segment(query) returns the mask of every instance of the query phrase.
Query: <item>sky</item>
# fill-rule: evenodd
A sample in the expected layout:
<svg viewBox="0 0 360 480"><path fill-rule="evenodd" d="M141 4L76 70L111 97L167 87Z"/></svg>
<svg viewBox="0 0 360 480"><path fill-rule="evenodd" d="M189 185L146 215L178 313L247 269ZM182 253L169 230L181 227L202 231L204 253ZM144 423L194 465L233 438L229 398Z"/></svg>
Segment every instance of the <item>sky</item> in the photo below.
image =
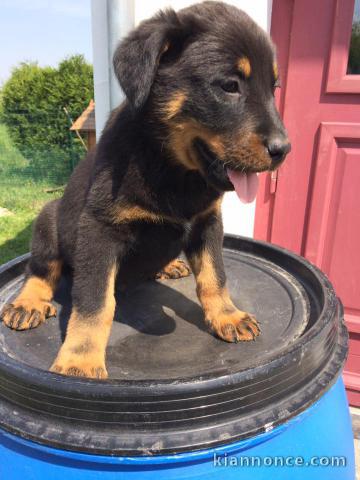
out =
<svg viewBox="0 0 360 480"><path fill-rule="evenodd" d="M65 57L77 53L84 54L88 61L92 63L91 23L91 0L0 0L0 85L10 76L12 67L23 61L37 61L42 66L46 65L55 66Z"/></svg>
<svg viewBox="0 0 360 480"><path fill-rule="evenodd" d="M354 13L354 21L360 21L360 2L359 0L355 0Z"/></svg>
<svg viewBox="0 0 360 480"><path fill-rule="evenodd" d="M55 66L66 56L77 53L82 53L88 61L92 63L91 22L91 0L0 0L0 86L10 76L12 67L23 61L37 61L42 66L46 65ZM355 0L354 20L360 20L360 0Z"/></svg>

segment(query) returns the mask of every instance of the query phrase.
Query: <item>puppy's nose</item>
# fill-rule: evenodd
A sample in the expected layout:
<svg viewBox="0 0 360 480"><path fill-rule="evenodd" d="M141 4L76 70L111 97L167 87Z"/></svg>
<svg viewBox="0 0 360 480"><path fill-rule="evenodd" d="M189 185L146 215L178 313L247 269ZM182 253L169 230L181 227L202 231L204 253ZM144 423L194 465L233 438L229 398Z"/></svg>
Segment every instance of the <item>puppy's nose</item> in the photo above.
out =
<svg viewBox="0 0 360 480"><path fill-rule="evenodd" d="M268 141L266 146L272 161L272 163L276 164L281 162L284 158L291 150L291 145L287 138L279 137L271 137Z"/></svg>

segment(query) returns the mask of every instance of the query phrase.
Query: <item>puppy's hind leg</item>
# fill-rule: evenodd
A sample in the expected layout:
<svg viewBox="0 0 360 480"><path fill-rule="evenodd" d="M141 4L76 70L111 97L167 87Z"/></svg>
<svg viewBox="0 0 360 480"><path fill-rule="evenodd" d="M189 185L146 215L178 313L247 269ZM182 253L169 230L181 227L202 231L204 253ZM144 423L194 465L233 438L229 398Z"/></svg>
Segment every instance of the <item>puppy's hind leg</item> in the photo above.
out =
<svg viewBox="0 0 360 480"><path fill-rule="evenodd" d="M59 279L61 275L62 266L62 262L59 256L57 232L57 209L59 200L55 200L45 205L43 209L40 213L36 221L33 232L32 247L31 257L28 264L26 278L23 286L18 296L10 303L5 305L0 314L1 319L9 327L16 330L24 330L34 328L45 321L46 317L56 316L56 309L51 302L55 290Z"/></svg>
<svg viewBox="0 0 360 480"><path fill-rule="evenodd" d="M176 279L189 276L191 273L190 267L182 260L177 258L173 260L162 269L161 271L156 274L156 279Z"/></svg>

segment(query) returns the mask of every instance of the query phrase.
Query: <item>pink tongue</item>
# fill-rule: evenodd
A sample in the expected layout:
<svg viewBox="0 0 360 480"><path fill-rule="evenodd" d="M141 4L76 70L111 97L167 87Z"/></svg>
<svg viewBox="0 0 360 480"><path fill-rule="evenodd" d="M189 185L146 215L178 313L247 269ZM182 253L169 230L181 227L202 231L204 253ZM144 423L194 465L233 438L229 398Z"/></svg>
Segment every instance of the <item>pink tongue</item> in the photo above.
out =
<svg viewBox="0 0 360 480"><path fill-rule="evenodd" d="M250 173L246 174L236 171L228 169L227 172L229 178L234 187L237 194L240 200L244 203L248 203L252 202L255 198L258 190L259 182L258 177L256 173Z"/></svg>

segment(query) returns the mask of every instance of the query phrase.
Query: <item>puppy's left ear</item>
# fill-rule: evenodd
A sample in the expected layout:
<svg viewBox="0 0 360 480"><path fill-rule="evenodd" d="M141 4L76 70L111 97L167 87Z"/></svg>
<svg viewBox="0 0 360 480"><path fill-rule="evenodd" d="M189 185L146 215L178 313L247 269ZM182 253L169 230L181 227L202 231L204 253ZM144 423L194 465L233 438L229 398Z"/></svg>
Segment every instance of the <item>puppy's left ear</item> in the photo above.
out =
<svg viewBox="0 0 360 480"><path fill-rule="evenodd" d="M157 15L141 23L138 28L131 32L119 45L114 55L113 64L115 73L124 92L130 103L136 110L143 106L147 99L157 71L161 56L169 49L173 41L179 41L181 36L185 33L181 24L174 10L170 9L168 10L159 12Z"/></svg>

